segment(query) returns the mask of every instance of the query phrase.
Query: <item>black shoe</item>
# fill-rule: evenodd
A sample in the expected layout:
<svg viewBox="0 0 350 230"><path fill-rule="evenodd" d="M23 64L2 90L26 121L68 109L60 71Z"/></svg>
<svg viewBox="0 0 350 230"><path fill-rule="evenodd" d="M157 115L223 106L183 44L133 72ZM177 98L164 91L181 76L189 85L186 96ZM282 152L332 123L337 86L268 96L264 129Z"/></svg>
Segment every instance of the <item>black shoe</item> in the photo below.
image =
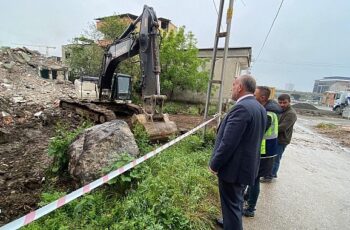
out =
<svg viewBox="0 0 350 230"><path fill-rule="evenodd" d="M245 192L243 196L244 200L244 201L248 201L249 195L247 191L246 194Z"/></svg>
<svg viewBox="0 0 350 230"><path fill-rule="evenodd" d="M260 179L260 182L263 183L271 183L273 181L273 177L264 177Z"/></svg>
<svg viewBox="0 0 350 230"><path fill-rule="evenodd" d="M256 215L255 214L254 210L250 209L251 208L246 208L245 210L244 208L243 214L245 217L252 218Z"/></svg>
<svg viewBox="0 0 350 230"><path fill-rule="evenodd" d="M223 223L223 219L216 219L216 224L222 228L224 227Z"/></svg>

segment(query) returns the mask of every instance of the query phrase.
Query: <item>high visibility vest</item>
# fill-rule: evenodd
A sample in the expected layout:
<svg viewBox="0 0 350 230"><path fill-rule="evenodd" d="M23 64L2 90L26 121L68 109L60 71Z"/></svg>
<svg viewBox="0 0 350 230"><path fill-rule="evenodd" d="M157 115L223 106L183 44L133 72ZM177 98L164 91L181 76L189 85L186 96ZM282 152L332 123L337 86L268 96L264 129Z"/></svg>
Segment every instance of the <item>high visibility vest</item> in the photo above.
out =
<svg viewBox="0 0 350 230"><path fill-rule="evenodd" d="M270 126L265 133L263 138L262 140L261 147L260 151L261 155L265 155L266 153L266 140L269 140L274 139L278 137L278 119L277 115L273 112L268 111L267 114L267 116L269 116L271 120L271 124Z"/></svg>

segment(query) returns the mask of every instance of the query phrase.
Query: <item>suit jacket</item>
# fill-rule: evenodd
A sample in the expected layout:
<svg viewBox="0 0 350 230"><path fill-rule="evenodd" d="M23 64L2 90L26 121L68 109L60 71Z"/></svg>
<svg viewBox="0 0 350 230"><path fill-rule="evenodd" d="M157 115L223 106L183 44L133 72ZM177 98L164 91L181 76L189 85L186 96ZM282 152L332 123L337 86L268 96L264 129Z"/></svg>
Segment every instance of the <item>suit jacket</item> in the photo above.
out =
<svg viewBox="0 0 350 230"><path fill-rule="evenodd" d="M247 185L253 185L258 172L260 157L260 145L265 131L267 120L266 110L253 96L249 96L238 102L226 116L221 123L218 131L214 149L210 163L210 168L218 173L218 177L223 180L230 183L235 183Z"/></svg>

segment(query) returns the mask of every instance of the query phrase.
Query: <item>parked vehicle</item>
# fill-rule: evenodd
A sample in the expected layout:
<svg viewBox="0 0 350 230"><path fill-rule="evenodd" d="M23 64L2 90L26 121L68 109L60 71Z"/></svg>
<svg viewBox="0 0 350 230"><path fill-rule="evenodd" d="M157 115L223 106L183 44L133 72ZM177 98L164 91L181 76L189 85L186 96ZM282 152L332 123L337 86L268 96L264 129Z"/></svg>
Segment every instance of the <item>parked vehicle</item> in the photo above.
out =
<svg viewBox="0 0 350 230"><path fill-rule="evenodd" d="M337 114L342 115L345 109L350 106L350 91L342 91L340 92L335 94L335 102L333 108L333 112L334 110Z"/></svg>

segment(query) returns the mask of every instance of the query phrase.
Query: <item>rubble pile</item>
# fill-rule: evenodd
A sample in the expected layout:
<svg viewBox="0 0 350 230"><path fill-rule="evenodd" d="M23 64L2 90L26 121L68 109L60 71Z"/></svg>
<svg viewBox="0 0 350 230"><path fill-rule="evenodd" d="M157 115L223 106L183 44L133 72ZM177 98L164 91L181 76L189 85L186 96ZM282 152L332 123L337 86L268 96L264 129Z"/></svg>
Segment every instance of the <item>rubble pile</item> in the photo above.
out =
<svg viewBox="0 0 350 230"><path fill-rule="evenodd" d="M16 49L4 48L0 49L0 126L11 124L16 117L19 118L16 111L20 110L22 114L20 117L23 118L34 117L34 114L43 110L51 109L55 107L55 102L58 98L67 97L75 98L74 87L71 82L60 79L53 80L49 79L45 79L39 76L38 68L51 65L59 66L60 65L57 61L49 60L36 51L32 51L24 47L25 48L14 48ZM31 110L24 114L27 111L21 111L24 108Z"/></svg>
<svg viewBox="0 0 350 230"><path fill-rule="evenodd" d="M64 67L60 63L52 59L48 58L47 58L42 55L37 51L28 49L29 48L24 47L20 48L0 47L0 67L7 69L10 72L29 67L36 68L42 66L46 67L54 65L60 66Z"/></svg>
<svg viewBox="0 0 350 230"><path fill-rule="evenodd" d="M57 99L64 97L75 97L73 84L60 78L59 69L64 66L55 60L49 60L39 53L25 48L0 48L0 194L0 226L25 214L37 208L37 204L40 200L40 196L45 178L45 171L51 164L52 160L47 153L50 138L55 135L56 123L63 122L73 129L81 123L81 118L57 107ZM50 79L41 78L42 72L49 73ZM53 78L55 72L56 79Z"/></svg>

